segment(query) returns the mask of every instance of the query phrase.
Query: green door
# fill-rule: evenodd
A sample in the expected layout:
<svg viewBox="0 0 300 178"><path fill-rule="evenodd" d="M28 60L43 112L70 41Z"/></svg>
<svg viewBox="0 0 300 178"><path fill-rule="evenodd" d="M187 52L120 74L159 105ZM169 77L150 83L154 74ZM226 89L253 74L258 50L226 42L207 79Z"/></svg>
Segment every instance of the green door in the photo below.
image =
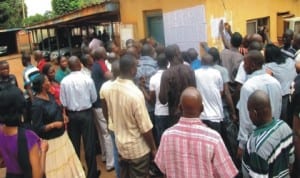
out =
<svg viewBox="0 0 300 178"><path fill-rule="evenodd" d="M148 29L148 36L151 37L152 37L161 44L165 44L164 31L163 23L163 19L161 15L157 16L151 16L147 17Z"/></svg>

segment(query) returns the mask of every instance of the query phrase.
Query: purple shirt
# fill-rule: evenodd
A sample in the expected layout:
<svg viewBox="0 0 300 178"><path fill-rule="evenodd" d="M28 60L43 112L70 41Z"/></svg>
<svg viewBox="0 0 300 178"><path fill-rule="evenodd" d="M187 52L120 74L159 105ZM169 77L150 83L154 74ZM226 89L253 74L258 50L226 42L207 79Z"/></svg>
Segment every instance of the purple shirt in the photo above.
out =
<svg viewBox="0 0 300 178"><path fill-rule="evenodd" d="M8 173L21 174L23 173L22 170L19 165L17 157L17 135L18 134L9 136L4 134L2 130L2 128L0 125L0 152L4 160L7 170ZM40 144L40 138L33 132L29 130L26 130L25 133L27 140L27 144L29 152L36 143Z"/></svg>

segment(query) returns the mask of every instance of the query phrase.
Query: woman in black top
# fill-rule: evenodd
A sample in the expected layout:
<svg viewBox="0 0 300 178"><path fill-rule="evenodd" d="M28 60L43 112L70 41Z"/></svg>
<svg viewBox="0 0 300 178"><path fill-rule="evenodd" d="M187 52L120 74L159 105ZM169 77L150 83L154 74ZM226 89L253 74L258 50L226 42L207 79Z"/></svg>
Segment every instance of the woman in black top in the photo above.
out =
<svg viewBox="0 0 300 178"><path fill-rule="evenodd" d="M31 114L32 112L32 124L35 131L41 138L48 140L49 150L47 154L46 166L46 177L49 178L54 177L52 178L63 177L67 178L80 177L85 177L83 169L69 138L65 130L65 125L67 122L67 117L63 113L62 108L57 104L53 95L48 92L50 85L50 83L47 77L43 75L39 75L41 76L36 77L32 83L32 89L37 93L32 103Z"/></svg>

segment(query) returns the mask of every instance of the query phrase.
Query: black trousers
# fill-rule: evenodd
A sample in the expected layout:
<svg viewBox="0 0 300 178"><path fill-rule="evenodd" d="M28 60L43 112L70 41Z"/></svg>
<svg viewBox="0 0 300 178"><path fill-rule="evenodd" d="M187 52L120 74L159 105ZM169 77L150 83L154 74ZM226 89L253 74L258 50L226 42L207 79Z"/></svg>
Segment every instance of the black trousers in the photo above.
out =
<svg viewBox="0 0 300 178"><path fill-rule="evenodd" d="M88 167L87 178L96 178L97 176L97 169L96 154L95 133L95 127L93 117L93 113L92 109L86 109L88 110L80 111L68 111L67 113L69 118L68 131L69 136L72 142L75 149L76 153L80 159L80 147L81 135L83 139L83 140L85 155L86 162Z"/></svg>

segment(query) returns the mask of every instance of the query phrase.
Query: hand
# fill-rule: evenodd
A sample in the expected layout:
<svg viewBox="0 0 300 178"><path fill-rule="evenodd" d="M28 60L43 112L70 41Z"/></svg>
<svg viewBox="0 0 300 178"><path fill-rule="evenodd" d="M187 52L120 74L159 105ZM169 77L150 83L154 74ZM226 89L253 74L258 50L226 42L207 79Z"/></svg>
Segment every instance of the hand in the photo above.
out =
<svg viewBox="0 0 300 178"><path fill-rule="evenodd" d="M225 30L229 33L231 33L231 25L228 23L226 23L225 28Z"/></svg>
<svg viewBox="0 0 300 178"><path fill-rule="evenodd" d="M64 124L67 124L69 121L69 119L67 115L65 114L63 114L63 120Z"/></svg>
<svg viewBox="0 0 300 178"><path fill-rule="evenodd" d="M41 145L40 146L41 152L45 153L48 151L49 145L48 147L48 142L46 140L42 140L41 138Z"/></svg>
<svg viewBox="0 0 300 178"><path fill-rule="evenodd" d="M223 32L224 30L224 24L223 20L221 20L219 26L219 32Z"/></svg>
<svg viewBox="0 0 300 178"><path fill-rule="evenodd" d="M52 129L53 128L57 128L58 129L63 127L64 125L64 123L60 121L56 121L52 123L53 125Z"/></svg>
<svg viewBox="0 0 300 178"><path fill-rule="evenodd" d="M239 147L238 148L236 158L240 160L242 159L243 153L244 150Z"/></svg>

